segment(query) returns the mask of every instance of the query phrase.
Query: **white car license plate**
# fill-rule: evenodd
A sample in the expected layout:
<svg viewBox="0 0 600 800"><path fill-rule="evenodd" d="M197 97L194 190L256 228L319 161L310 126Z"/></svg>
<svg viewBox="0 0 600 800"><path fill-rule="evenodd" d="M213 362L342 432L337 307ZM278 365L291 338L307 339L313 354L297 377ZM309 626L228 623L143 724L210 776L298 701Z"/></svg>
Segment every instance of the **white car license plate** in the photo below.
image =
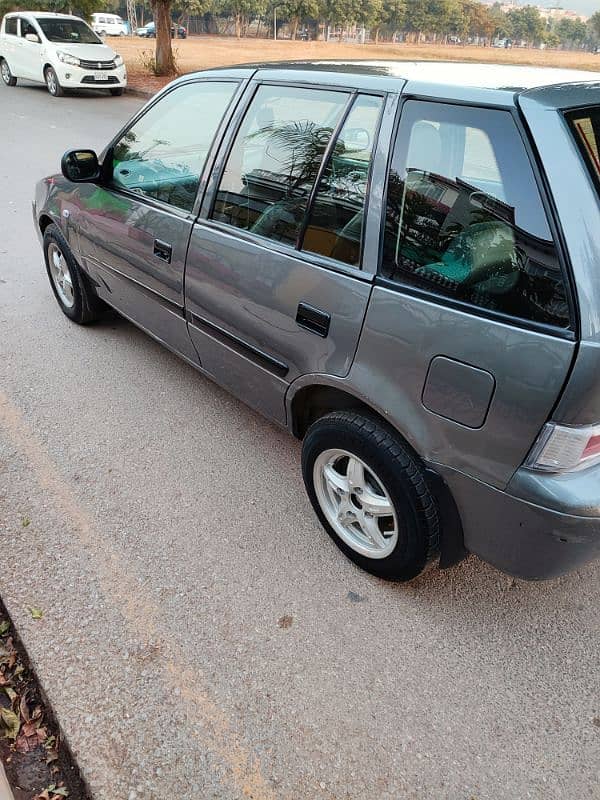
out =
<svg viewBox="0 0 600 800"><path fill-rule="evenodd" d="M108 73L103 71L94 71L93 74L94 80L99 81L107 81L109 77Z"/></svg>

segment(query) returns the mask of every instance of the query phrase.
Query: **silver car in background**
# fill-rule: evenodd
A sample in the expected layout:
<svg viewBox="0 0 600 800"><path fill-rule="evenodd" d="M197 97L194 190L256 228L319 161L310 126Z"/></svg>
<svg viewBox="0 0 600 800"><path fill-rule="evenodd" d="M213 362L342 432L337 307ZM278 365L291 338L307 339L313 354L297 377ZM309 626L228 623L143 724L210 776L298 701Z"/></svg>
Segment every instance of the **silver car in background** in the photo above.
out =
<svg viewBox="0 0 600 800"><path fill-rule="evenodd" d="M484 65L384 62L304 62L233 67L188 75L167 86L120 131L99 157L89 149L66 152L60 174L38 183L34 213L52 289L64 313L78 324L98 319L108 304L237 396L303 441L302 466L307 493L323 526L347 556L374 575L397 580L413 579L432 559L447 567L469 551L513 575L544 579L574 568L600 553L600 81L594 73Z"/></svg>

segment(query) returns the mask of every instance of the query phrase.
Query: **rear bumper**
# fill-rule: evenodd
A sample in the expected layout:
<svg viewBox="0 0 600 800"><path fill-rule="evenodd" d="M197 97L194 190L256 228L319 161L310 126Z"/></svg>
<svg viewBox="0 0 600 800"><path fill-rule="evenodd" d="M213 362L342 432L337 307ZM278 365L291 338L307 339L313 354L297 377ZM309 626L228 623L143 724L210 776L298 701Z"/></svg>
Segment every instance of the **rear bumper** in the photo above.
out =
<svg viewBox="0 0 600 800"><path fill-rule="evenodd" d="M516 577L531 580L549 579L571 571L600 556L600 477L596 469L567 476L535 475L524 470L518 471L505 492L447 467L432 465L442 476L450 488L460 513L466 549L501 570ZM594 488L598 499L592 504L591 493Z"/></svg>

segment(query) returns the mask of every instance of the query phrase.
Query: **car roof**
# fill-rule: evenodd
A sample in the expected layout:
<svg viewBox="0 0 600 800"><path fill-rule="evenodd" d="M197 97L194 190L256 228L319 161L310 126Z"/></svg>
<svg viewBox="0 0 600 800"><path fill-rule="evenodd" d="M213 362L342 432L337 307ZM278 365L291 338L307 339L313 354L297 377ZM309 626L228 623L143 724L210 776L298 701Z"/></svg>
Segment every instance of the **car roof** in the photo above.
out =
<svg viewBox="0 0 600 800"><path fill-rule="evenodd" d="M266 62L243 65L263 70L320 71L337 72L343 74L387 77L401 79L407 81L414 80L458 86L478 88L523 90L564 83L588 81L600 81L600 72L574 70L549 67L538 67L470 62L381 60L380 60L326 60Z"/></svg>
<svg viewBox="0 0 600 800"><path fill-rule="evenodd" d="M263 81L310 83L377 92L398 92L416 97L465 102L509 108L516 106L519 94L535 92L548 92L548 87L560 87L564 91L554 94L557 106L564 107L570 103L570 95L585 87L592 102L600 103L600 72L572 70L548 67L536 67L480 63L429 61L376 60L330 60L264 62L209 69L193 75L182 76L179 81L189 80L194 77L223 77L252 78Z"/></svg>
<svg viewBox="0 0 600 800"><path fill-rule="evenodd" d="M14 12L5 16L29 16L37 18L52 18L81 19L75 15L57 13L53 12L34 11L26 10L21 10L23 11Z"/></svg>

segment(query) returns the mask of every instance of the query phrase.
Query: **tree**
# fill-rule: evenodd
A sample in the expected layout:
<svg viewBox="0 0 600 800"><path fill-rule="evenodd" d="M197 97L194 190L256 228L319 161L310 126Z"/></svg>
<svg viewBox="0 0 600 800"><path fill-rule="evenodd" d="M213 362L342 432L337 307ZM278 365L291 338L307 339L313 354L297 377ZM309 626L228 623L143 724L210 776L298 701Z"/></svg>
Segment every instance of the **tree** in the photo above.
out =
<svg viewBox="0 0 600 800"><path fill-rule="evenodd" d="M514 9L508 12L507 17L508 26L511 37L518 41L524 41L531 45L542 41L544 37L544 25L543 20L537 8L533 6L527 6Z"/></svg>
<svg viewBox="0 0 600 800"><path fill-rule="evenodd" d="M587 31L585 24L578 19L573 20L568 18L563 18L557 22L553 29L553 33L555 33L559 40L561 45L568 47L581 46L586 37Z"/></svg>
<svg viewBox="0 0 600 800"><path fill-rule="evenodd" d="M320 17L324 22L327 30L328 26L335 24L341 24L354 21L358 13L360 5L360 0L321 0L320 5Z"/></svg>
<svg viewBox="0 0 600 800"><path fill-rule="evenodd" d="M201 14L206 12L210 6L210 0L150 0L154 18L156 35L155 64L155 75L170 76L176 74L177 69L172 47L171 29L173 24L172 14L176 13L180 18L186 14Z"/></svg>
<svg viewBox="0 0 600 800"><path fill-rule="evenodd" d="M493 26L493 29L490 34L490 38L506 38L509 34L509 23L506 15L503 11L499 2L495 2L489 10L490 22Z"/></svg>
<svg viewBox="0 0 600 800"><path fill-rule="evenodd" d="M484 5L479 2L471 2L469 5L469 34L490 43L497 36L501 35L506 24L506 18L504 13L497 4L491 7Z"/></svg>
<svg viewBox="0 0 600 800"><path fill-rule="evenodd" d="M588 24L593 33L595 37L600 39L600 11L596 11L589 19Z"/></svg>
<svg viewBox="0 0 600 800"><path fill-rule="evenodd" d="M436 37L447 33L454 7L454 0L426 0L426 8L428 13L429 21L427 30Z"/></svg>
<svg viewBox="0 0 600 800"><path fill-rule="evenodd" d="M251 18L264 14L266 10L267 4L266 0L215 0L215 9L216 13L223 14L233 18L235 23L235 34L239 39L245 30Z"/></svg>
<svg viewBox="0 0 600 800"><path fill-rule="evenodd" d="M379 38L379 33L384 21L384 4L383 0L364 0L358 9L354 20L359 26L370 29L376 44Z"/></svg>
<svg viewBox="0 0 600 800"><path fill-rule="evenodd" d="M212 9L213 5L212 0L173 0L171 12L172 16L176 19L178 24L183 24L184 19L189 18L189 16L203 16Z"/></svg>
<svg viewBox="0 0 600 800"><path fill-rule="evenodd" d="M463 39L467 36L470 28L472 13L472 7L473 3L462 0L456 0L450 4L447 20L447 26L444 32L446 35L450 34Z"/></svg>
<svg viewBox="0 0 600 800"><path fill-rule="evenodd" d="M155 74L161 76L170 76L177 73L176 66L172 48L171 35L171 29L172 21L171 14L172 0L152 0L152 8L154 17L156 38L155 61Z"/></svg>
<svg viewBox="0 0 600 800"><path fill-rule="evenodd" d="M431 19L425 0L406 0L406 19L405 26L406 30L415 34L417 43L419 42L423 34L430 30Z"/></svg>
<svg viewBox="0 0 600 800"><path fill-rule="evenodd" d="M319 7L318 0L287 0L281 7L279 12L281 16L289 20L291 33L291 38L295 40L301 22L309 18L317 18L319 14Z"/></svg>
<svg viewBox="0 0 600 800"><path fill-rule="evenodd" d="M0 18L7 12L25 7L34 11L50 11L58 13L65 13L74 14L85 19L90 19L92 13L96 10L97 0L33 0L24 4L18 2L18 0L0 0Z"/></svg>
<svg viewBox="0 0 600 800"><path fill-rule="evenodd" d="M404 25L406 16L406 4L405 0L386 0L383 9L383 24L393 36L398 31L402 29Z"/></svg>

